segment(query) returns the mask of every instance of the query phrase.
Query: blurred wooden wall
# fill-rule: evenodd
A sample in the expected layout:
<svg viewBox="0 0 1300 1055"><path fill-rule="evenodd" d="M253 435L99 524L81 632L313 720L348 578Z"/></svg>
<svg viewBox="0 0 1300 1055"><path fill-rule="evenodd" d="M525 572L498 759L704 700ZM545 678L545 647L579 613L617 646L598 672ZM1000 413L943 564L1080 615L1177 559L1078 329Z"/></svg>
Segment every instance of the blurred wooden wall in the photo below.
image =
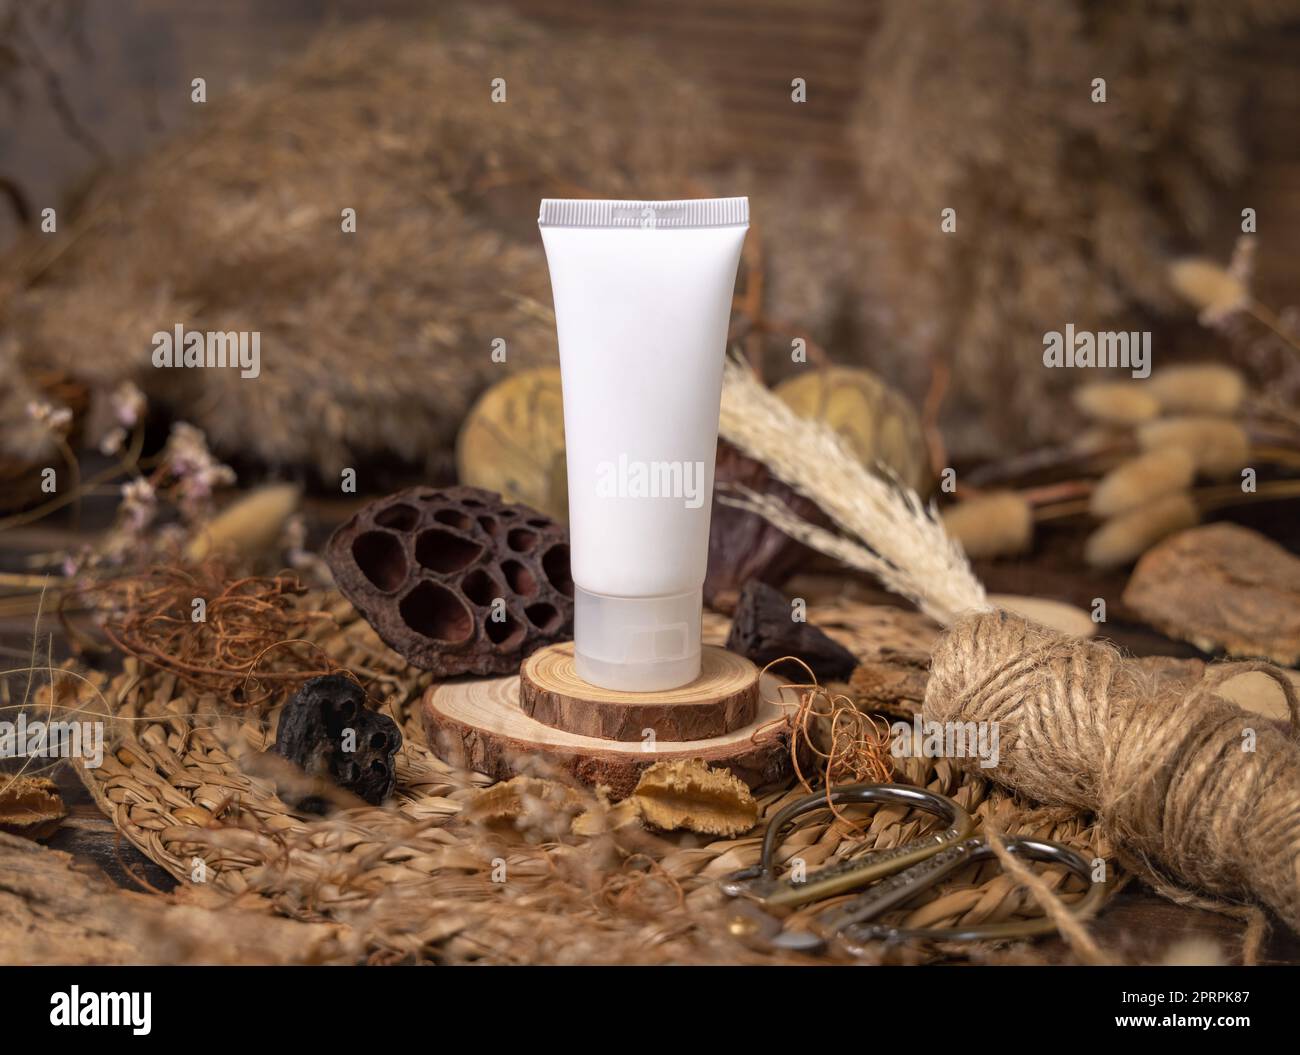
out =
<svg viewBox="0 0 1300 1055"><path fill-rule="evenodd" d="M827 178L838 183L851 180L856 163L845 132L845 123L860 91L863 56L880 5L877 0L601 0L579 5L563 0L514 0L512 7L536 21L558 27L586 28L642 38L660 49L700 82L714 88L744 162L760 173L782 173L795 161L812 161ZM791 81L798 76L807 81L807 102L798 106L791 102Z"/></svg>
<svg viewBox="0 0 1300 1055"><path fill-rule="evenodd" d="M61 200L100 165L129 157L195 114L188 101L190 77L205 75L212 98L265 75L328 21L413 17L428 9L427 0L89 0L85 5L85 53L52 40L47 53L71 105L105 148L102 158L68 139L36 83L28 85L28 104L0 124L0 173L14 177L38 206ZM832 192L852 187L856 160L845 126L857 98L866 48L884 5L898 0L502 0L520 15L553 27L595 29L641 39L664 52L717 95L738 150L737 161L763 176L812 162ZM1242 119L1255 163L1245 187L1224 196L1221 234L1206 249L1223 255L1230 247L1242 202L1258 209L1260 223L1259 294L1272 304L1300 302L1300 81L1300 27L1259 40L1239 61L1243 80L1251 86L1251 100ZM796 76L808 81L808 102L798 107L790 102L790 81ZM14 236L13 220L0 209L0 248Z"/></svg>

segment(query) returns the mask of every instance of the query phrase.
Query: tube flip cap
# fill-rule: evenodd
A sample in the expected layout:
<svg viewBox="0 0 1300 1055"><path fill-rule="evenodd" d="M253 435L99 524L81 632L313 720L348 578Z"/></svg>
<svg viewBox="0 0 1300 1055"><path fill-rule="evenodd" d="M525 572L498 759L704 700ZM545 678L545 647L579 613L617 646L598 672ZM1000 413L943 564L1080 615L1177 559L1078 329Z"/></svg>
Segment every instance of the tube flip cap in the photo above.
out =
<svg viewBox="0 0 1300 1055"><path fill-rule="evenodd" d="M591 684L616 691L649 692L675 688L696 680L701 666L702 589L674 595L636 598L597 594L575 587L575 665L578 676Z"/></svg>

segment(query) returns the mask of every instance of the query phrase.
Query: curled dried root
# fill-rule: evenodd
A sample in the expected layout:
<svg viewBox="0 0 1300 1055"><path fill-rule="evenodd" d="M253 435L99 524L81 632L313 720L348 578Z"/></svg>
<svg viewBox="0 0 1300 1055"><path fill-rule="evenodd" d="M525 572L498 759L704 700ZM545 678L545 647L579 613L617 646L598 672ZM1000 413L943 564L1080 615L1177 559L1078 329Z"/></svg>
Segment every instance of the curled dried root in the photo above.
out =
<svg viewBox="0 0 1300 1055"><path fill-rule="evenodd" d="M799 664L808 674L808 683L785 683L780 686L778 700L784 703L787 691L797 692L799 701L792 712L775 721L790 723L792 765L799 783L809 792L814 790L814 777L819 777L828 794L827 806L839 819L848 820L829 798L829 790L836 785L846 783L887 783L893 779L893 767L889 751L890 727L883 719L859 709L850 697L821 685L809 667L796 657L788 656L774 660L762 669L765 675L772 666L788 661ZM804 773L804 758L816 759L821 773L811 775Z"/></svg>
<svg viewBox="0 0 1300 1055"><path fill-rule="evenodd" d="M100 613L103 632L117 649L151 666L166 671L241 708L259 707L292 691L307 679L335 672L335 666L304 634L317 620L333 618L326 612L302 610L293 601L306 590L292 574L226 580L222 566L213 560L194 567L161 567L122 576L86 588L87 598Z"/></svg>

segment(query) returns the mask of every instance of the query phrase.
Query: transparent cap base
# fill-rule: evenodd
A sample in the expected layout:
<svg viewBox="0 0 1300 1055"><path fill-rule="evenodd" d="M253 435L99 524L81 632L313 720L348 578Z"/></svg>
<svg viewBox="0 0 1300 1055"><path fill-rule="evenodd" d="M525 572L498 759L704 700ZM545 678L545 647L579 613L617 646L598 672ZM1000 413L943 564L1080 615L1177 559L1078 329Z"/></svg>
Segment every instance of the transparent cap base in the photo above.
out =
<svg viewBox="0 0 1300 1055"><path fill-rule="evenodd" d="M700 673L702 596L701 589L675 595L640 598L618 597L589 592L575 586L575 665L578 676L591 684L616 691L651 692L680 687L696 679Z"/></svg>

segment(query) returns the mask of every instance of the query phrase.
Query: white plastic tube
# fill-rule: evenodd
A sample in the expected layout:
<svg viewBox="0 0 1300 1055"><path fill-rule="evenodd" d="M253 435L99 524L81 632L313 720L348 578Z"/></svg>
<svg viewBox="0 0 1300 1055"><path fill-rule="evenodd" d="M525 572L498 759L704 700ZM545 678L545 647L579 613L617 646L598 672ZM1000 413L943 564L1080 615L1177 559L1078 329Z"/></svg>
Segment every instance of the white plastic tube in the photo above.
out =
<svg viewBox="0 0 1300 1055"><path fill-rule="evenodd" d="M575 585L575 650L577 675L595 685L623 691L655 691L687 684L699 675L701 618L724 356L735 278L748 221L747 198L670 201L542 200L539 221L551 276L560 351L567 458L572 571Z"/></svg>

